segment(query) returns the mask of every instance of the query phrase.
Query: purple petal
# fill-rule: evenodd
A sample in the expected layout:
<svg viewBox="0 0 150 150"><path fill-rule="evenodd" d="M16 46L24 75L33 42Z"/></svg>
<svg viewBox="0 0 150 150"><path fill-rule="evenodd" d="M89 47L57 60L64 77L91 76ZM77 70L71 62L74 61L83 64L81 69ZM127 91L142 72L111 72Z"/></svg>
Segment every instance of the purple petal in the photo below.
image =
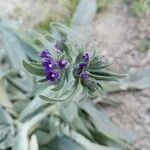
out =
<svg viewBox="0 0 150 150"><path fill-rule="evenodd" d="M76 75L78 75L78 76L82 73L82 69L78 68L75 70Z"/></svg>
<svg viewBox="0 0 150 150"><path fill-rule="evenodd" d="M85 62L88 62L89 60L89 55L90 54L86 53L82 56L82 60Z"/></svg>
<svg viewBox="0 0 150 150"><path fill-rule="evenodd" d="M86 80L90 77L89 76L86 72L82 72L80 76L82 78L80 79Z"/></svg>
<svg viewBox="0 0 150 150"><path fill-rule="evenodd" d="M59 73L55 71L50 71L52 72L47 73L46 78L47 80L52 81L56 81L59 77Z"/></svg>
<svg viewBox="0 0 150 150"><path fill-rule="evenodd" d="M56 65L55 64L52 60L48 59L44 59L46 60L43 60L42 64L44 69L44 73L45 71L46 73L54 69Z"/></svg>
<svg viewBox="0 0 150 150"><path fill-rule="evenodd" d="M76 75L78 75L79 76L87 66L87 64L86 63L82 63L80 65L79 63L78 69L77 67L75 71Z"/></svg>
<svg viewBox="0 0 150 150"><path fill-rule="evenodd" d="M87 67L87 64L85 63L81 63L79 66L80 69L83 69Z"/></svg>
<svg viewBox="0 0 150 150"><path fill-rule="evenodd" d="M57 63L59 68L62 69L66 68L68 62L64 59L60 60L59 59L58 63Z"/></svg>
<svg viewBox="0 0 150 150"><path fill-rule="evenodd" d="M46 49L42 51L39 55L41 58L50 58L50 54L48 50L49 49Z"/></svg>

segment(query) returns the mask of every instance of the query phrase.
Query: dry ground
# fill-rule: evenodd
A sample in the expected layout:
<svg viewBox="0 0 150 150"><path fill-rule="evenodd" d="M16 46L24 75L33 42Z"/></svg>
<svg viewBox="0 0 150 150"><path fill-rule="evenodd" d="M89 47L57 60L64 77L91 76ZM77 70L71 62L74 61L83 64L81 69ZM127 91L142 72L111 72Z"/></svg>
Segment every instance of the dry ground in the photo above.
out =
<svg viewBox="0 0 150 150"><path fill-rule="evenodd" d="M139 69L145 67L150 67L150 50L145 52L138 50L140 42L145 38L150 36L150 16L145 16L142 18L135 18L129 16L127 8L120 0L116 0L111 3L106 11L98 15L93 23L91 31L92 35L94 39L100 47L103 55L110 59L114 62L113 68L123 72L127 71L131 68L135 68ZM124 103L118 109L114 108L107 108L107 110L110 115L115 123L123 127L135 129L139 134L140 138L136 141L134 145L134 149L141 150L150 150L150 89L139 91L131 91L116 93L112 94L112 97L119 99Z"/></svg>

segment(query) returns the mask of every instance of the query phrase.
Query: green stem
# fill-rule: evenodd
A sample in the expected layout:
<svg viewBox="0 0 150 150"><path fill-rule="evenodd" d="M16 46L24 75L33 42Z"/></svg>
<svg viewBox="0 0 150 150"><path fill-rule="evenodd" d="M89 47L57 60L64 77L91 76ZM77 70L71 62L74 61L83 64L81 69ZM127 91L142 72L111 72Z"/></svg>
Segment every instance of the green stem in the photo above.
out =
<svg viewBox="0 0 150 150"><path fill-rule="evenodd" d="M36 128L35 128L43 119L56 110L56 105L52 105L52 106L47 107L45 110L40 113L36 115L31 119L27 121L23 124L20 125L18 134L16 138L16 142L13 148L13 150L29 150L29 138L32 133L33 133Z"/></svg>
<svg viewBox="0 0 150 150"><path fill-rule="evenodd" d="M29 103L27 107L25 107L25 109L21 112L19 120L22 121L24 121L38 110L47 105L49 104L44 101L40 99L39 95L37 96ZM49 87L48 89L47 87L45 90L41 92L41 94L46 96L49 95L50 91Z"/></svg>

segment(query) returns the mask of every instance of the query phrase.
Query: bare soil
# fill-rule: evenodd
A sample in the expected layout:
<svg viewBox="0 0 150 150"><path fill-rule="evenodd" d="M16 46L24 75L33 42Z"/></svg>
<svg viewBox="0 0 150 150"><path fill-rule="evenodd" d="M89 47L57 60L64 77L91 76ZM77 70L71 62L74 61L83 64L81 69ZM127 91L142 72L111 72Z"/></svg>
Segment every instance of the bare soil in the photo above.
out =
<svg viewBox="0 0 150 150"><path fill-rule="evenodd" d="M113 61L113 69L124 72L129 70L130 68L134 68L138 69L146 67L150 67L150 50L144 51L144 52L140 50L140 44L145 38L150 37L150 16L144 16L141 18L135 18L129 15L128 10L124 3L120 0L116 0L111 2L107 9L103 12L98 14L93 23L91 31L93 37L99 47L102 54ZM139 150L150 150L150 89L146 89L141 91L129 91L111 94L112 97L120 100L124 103L117 109L112 107L106 108L113 121L120 126L127 128L130 128L134 130L139 134L139 138L133 145L134 149Z"/></svg>

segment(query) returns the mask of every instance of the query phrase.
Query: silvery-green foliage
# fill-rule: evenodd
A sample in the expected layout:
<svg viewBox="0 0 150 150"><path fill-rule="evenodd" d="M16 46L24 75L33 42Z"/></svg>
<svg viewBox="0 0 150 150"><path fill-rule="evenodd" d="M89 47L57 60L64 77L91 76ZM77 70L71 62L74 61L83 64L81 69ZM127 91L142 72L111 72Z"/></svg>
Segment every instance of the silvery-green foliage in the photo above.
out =
<svg viewBox="0 0 150 150"><path fill-rule="evenodd" d="M9 116L8 112L6 112L1 106L0 108L0 149L6 149L12 146L12 145L14 141L15 132L15 128L13 123L13 119Z"/></svg>
<svg viewBox="0 0 150 150"><path fill-rule="evenodd" d="M80 77L74 75L74 68L76 68L80 62L80 57L85 49L80 39L69 29L62 25L54 23L51 26L51 34L44 35L36 31L31 30L27 32L23 31L16 23L16 28L12 27L13 23L3 21L0 27L3 32L1 35L1 40L4 40L3 35L7 35L8 38L15 38L16 43L5 41L4 47L7 48L6 55L9 54L8 62L10 63L10 69L6 70L6 72L0 72L0 77L2 81L7 81L10 101L12 105L11 111L6 106L7 113L3 108L1 115L6 114L10 118L14 117L7 122L8 126L1 126L0 135L3 139L0 143L0 149L9 148L13 148L15 150L23 150L34 149L47 150L52 149L67 150L71 149L76 150L85 150L90 149L101 150L131 149L129 143L136 139L135 133L116 127L110 120L101 107L96 107L92 102L94 96L99 94L102 89L101 83L111 80L112 81L117 80L120 75L109 72L105 69L111 64L103 61L103 58L98 58L94 52L89 52L90 59L87 70L90 80L94 81L87 84L83 83ZM43 48L48 48L50 51L52 56L57 59L59 57L67 59L69 61L69 65L63 73L57 84L50 84L45 78L45 74L43 74L43 70L41 60L38 55ZM66 39L63 46L64 52L57 52L53 43L61 40L62 38ZM23 68L17 67L21 65L20 59L23 53L25 59L23 62L24 67L34 76L25 73ZM18 45L15 50L16 57L13 55L11 46L15 48L15 44ZM83 103L78 105L73 102ZM8 30L2 30L7 26ZM3 122L7 119L1 118ZM11 35L12 31L14 36ZM12 63L13 59L15 62ZM4 137L3 135L8 135ZM4 98L1 94L1 97Z"/></svg>
<svg viewBox="0 0 150 150"><path fill-rule="evenodd" d="M45 78L45 74L41 62L40 57L38 61L23 61L23 65L28 72L36 76L37 76L37 81L45 85L45 89L42 90L42 94L38 94L33 100L24 110L21 114L20 119L23 121L29 120L26 118L31 118L36 112L44 107L56 106L49 118L49 122L45 122L44 128L50 130L49 135L44 132L37 132L37 137L40 142L40 148L43 149L45 144L50 143L44 148L47 149L51 148L58 149L63 149L65 145L68 150L68 145L72 145L76 149L83 149L109 149L131 149L131 146L128 144L136 139L137 135L133 132L118 128L110 121L108 117L103 110L99 110L90 102L94 97L98 95L103 88L101 83L111 81L116 81L118 82L120 78L124 78L126 76L115 73L108 71L106 68L112 65L106 61L102 57L98 57L95 52L90 52L90 59L86 68L86 72L88 73L88 79L84 80L75 74L75 70L78 65L82 63L82 57L84 53L84 47L81 42L73 32L69 29L61 24L53 23L51 26L52 35L47 35L45 36L35 31L30 31L31 34L42 43L41 49L48 47L49 51L53 56L55 58L63 57L65 59L69 62L69 66L63 73L60 79L54 84L49 83ZM60 42L63 38L63 41L60 46L61 51L57 52L53 44L55 42ZM68 144L61 145L61 142L67 142L67 138L71 140ZM57 147L53 146L57 140L58 144ZM75 141L76 145L70 143L72 140ZM51 41L45 38L50 37ZM65 138L57 138L62 136ZM32 60L32 57L29 58ZM46 127L49 125L49 128ZM31 110L30 112L27 110Z"/></svg>
<svg viewBox="0 0 150 150"><path fill-rule="evenodd" d="M83 102L85 100L89 97L94 97L99 92L97 91L103 90L101 83L105 81L120 81L118 80L125 77L125 75L114 73L107 70L107 69L110 65L110 63L109 63L102 58L104 57L98 57L96 53L91 50L89 56L90 57L87 63L88 64L84 64L82 58L85 52L85 49L81 42L73 32L62 24L54 23L51 26L52 31L53 35L49 35L50 38L51 36L51 41L50 41L43 35L34 31L30 31L30 33L42 43L42 47L44 48L48 48L51 55L55 58L60 59L58 58L64 59L68 61L68 68L64 71L62 75L59 79L56 84L48 85L52 88L49 89L52 90L54 96L48 97L44 95L40 95L40 98L50 103L70 101L74 98L73 97L78 95L78 99L74 101L79 103ZM41 77L39 81L40 82L49 82L45 79L45 75L41 61L39 57L39 61L32 61L28 62L24 60L23 65L28 72L36 76L37 76ZM88 77L88 79L83 79L76 75L76 70L80 72L80 66L79 68L77 67L81 65L86 65L84 69L85 70ZM57 51L54 47L54 42L59 42L61 51ZM63 40L63 42L60 41Z"/></svg>

